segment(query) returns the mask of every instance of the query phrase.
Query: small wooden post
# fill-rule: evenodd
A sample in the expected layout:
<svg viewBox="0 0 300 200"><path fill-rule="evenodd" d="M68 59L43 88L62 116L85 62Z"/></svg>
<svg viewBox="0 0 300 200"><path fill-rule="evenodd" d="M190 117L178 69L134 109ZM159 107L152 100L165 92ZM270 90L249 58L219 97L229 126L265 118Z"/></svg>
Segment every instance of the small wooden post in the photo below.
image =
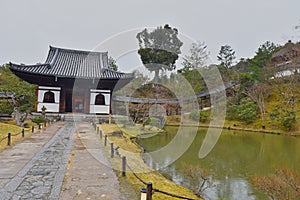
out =
<svg viewBox="0 0 300 200"><path fill-rule="evenodd" d="M34 131L34 126L32 126L32 134Z"/></svg>
<svg viewBox="0 0 300 200"><path fill-rule="evenodd" d="M152 200L152 187L153 189L152 184L153 183L149 182L148 181L146 190L147 192L147 200Z"/></svg>
<svg viewBox="0 0 300 200"><path fill-rule="evenodd" d="M44 127L46 127L46 121L44 121Z"/></svg>
<svg viewBox="0 0 300 200"><path fill-rule="evenodd" d="M101 140L102 138L102 130L99 131L100 137Z"/></svg>
<svg viewBox="0 0 300 200"><path fill-rule="evenodd" d="M107 146L107 135L105 135L104 146Z"/></svg>
<svg viewBox="0 0 300 200"><path fill-rule="evenodd" d="M111 144L111 158L115 157L114 156L114 147L112 142Z"/></svg>
<svg viewBox="0 0 300 200"><path fill-rule="evenodd" d="M126 175L126 156L123 156L122 159L122 176L125 177Z"/></svg>
<svg viewBox="0 0 300 200"><path fill-rule="evenodd" d="M10 146L11 144L11 133L8 133L7 140L8 138L7 145Z"/></svg>
<svg viewBox="0 0 300 200"><path fill-rule="evenodd" d="M25 132L23 128L22 130L22 135L23 139L25 135Z"/></svg>

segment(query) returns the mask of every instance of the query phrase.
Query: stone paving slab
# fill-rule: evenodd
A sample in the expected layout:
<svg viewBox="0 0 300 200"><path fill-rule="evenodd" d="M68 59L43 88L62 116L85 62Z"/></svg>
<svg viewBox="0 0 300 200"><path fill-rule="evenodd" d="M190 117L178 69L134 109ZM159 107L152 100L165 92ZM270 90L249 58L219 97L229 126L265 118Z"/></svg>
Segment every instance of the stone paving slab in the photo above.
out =
<svg viewBox="0 0 300 200"><path fill-rule="evenodd" d="M123 200L127 199L120 192L120 188L118 180L104 152L103 145L99 141L92 126L88 123L80 122L76 122L77 132L74 138L73 148L70 156L69 163L60 195L60 199L64 200L67 199L97 199L114 200L112 199Z"/></svg>

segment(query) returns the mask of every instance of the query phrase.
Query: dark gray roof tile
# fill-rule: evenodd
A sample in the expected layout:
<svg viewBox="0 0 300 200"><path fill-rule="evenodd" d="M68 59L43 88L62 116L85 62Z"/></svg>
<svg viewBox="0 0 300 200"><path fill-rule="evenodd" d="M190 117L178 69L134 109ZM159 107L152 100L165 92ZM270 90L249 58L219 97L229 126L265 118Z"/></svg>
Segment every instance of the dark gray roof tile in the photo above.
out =
<svg viewBox="0 0 300 200"><path fill-rule="evenodd" d="M14 70L30 73L42 75L47 75L61 77L67 77L89 79L99 78L110 79L130 78L132 74L127 74L119 72L115 72L108 68L108 52L99 52L85 51L69 49L58 48L50 46L50 49L48 55L44 64L30 65L19 65L10 63L10 68Z"/></svg>

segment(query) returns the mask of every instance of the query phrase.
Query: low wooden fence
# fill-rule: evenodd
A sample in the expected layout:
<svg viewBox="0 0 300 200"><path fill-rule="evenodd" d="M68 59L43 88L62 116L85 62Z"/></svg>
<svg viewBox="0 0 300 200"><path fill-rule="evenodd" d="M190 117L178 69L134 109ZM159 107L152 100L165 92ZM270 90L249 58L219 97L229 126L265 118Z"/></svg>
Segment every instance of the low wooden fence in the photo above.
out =
<svg viewBox="0 0 300 200"><path fill-rule="evenodd" d="M0 139L0 145L3 142L7 141L7 146L11 146L13 137L15 137L21 135L23 139L25 136L25 130L26 129L22 128L21 132L17 133L8 133L7 136ZM41 130L43 128L41 127L46 127L50 125L53 122L51 121L47 121L49 122L45 122L42 124L38 124L37 127L33 126L31 128L31 133L34 133L35 129Z"/></svg>

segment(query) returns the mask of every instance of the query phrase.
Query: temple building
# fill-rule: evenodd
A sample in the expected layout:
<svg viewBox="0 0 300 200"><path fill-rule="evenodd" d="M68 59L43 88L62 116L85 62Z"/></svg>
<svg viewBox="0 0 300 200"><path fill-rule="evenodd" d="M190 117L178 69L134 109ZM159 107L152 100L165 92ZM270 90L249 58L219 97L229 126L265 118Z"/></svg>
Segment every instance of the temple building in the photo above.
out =
<svg viewBox="0 0 300 200"><path fill-rule="evenodd" d="M281 49L272 55L271 60L273 66L274 66L277 73L274 75L277 77L289 76L293 74L297 71L299 74L300 70L300 43L294 43L289 40Z"/></svg>
<svg viewBox="0 0 300 200"><path fill-rule="evenodd" d="M111 114L111 99L112 91L119 89L129 83L133 78L133 74L117 72L110 69L108 63L108 52L97 52L58 48L50 46L49 52L45 62L43 64L29 65L21 65L10 63L10 70L16 75L29 83L37 85L37 111L41 112L43 107L46 108L46 112L61 113L71 112L75 113L98 114Z"/></svg>

